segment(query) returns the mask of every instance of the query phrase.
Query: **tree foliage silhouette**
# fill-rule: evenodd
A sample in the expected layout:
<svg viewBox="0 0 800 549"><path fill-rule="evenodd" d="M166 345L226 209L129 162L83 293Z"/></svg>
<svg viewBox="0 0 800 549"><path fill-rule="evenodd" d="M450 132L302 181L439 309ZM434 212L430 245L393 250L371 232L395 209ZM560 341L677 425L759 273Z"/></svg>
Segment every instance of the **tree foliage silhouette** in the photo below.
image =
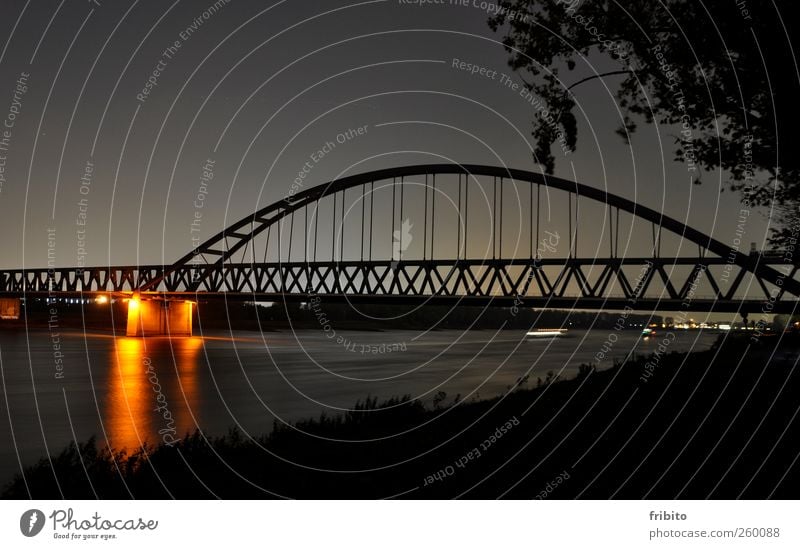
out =
<svg viewBox="0 0 800 549"><path fill-rule="evenodd" d="M800 9L797 2L734 2L730 0L632 0L624 3L613 0L500 0L500 11L488 21L492 30L506 34L503 41L510 55L509 64L519 75L528 90L546 102L548 112L534 120L535 158L550 174L555 168L554 143L574 152L578 141L577 106L584 83L602 78L614 95L623 115L617 132L626 139L640 122L674 125L675 158L699 169L689 177L698 183L700 170L722 170L731 188L740 191L744 204L772 207L773 244L786 246L797 234L800 205L800 155L796 154L799 85L798 57L788 29ZM591 60L599 60L601 55L614 61L612 70L597 71Z"/></svg>

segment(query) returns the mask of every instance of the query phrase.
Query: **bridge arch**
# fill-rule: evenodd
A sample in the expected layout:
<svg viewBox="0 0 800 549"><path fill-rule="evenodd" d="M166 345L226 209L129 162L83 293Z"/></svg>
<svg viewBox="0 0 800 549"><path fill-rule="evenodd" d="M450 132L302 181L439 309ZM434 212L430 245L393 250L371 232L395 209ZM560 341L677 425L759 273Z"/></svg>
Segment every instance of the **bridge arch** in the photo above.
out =
<svg viewBox="0 0 800 549"><path fill-rule="evenodd" d="M273 203L234 223L205 241L155 276L148 277L138 288L142 291L207 291L211 292L236 291L282 294L293 293L302 295L314 276L306 271L300 275L301 266L294 265L294 272L273 266L272 270L261 272L262 277L295 277L287 287L286 280L270 287L276 291L264 292L259 284L246 280L253 272L241 272L242 267L255 262L252 258L246 262L248 247L263 233L300 210L318 205L321 200L340 195L343 209L346 190L361 188L363 193L368 185L373 186L375 182L391 180L401 186L408 185L406 178L425 176L425 223L428 219L427 191L429 175L435 188L436 175L458 176L459 194L463 175L465 189L478 178L485 177L500 181L500 188L511 182L526 183L550 190L564 191L577 200L588 199L614 209L648 222L658 229L659 239L663 229L699 247L695 271L706 269L708 262L718 264L722 261L739 267L742 273L749 273L755 277L769 300L770 294L766 283L779 288L780 298L786 293L796 296L800 295L800 282L794 278L798 266L788 275L771 265L760 254L745 254L675 219L625 198L591 186L540 173L494 166L467 164L426 164L377 170L348 176L303 190ZM480 281L464 279L461 294L445 291L446 281L436 273L436 265L414 265L421 274L423 293L408 273L404 273L408 283L404 291L399 285L388 289L379 285L386 294L400 293L407 296L415 293L455 297L479 297L470 293L470 286L486 298L491 292L477 290ZM539 278L539 274L532 271L526 273L529 285L535 278L543 296L548 293L553 297L563 297L570 278L582 285L583 298L601 298L607 283L589 284L582 273L580 261L570 257L562 260L567 266L561 286ZM674 301L683 299L692 291L687 282L672 286L663 268L668 262L657 260L646 275L645 285L660 272L668 287L668 298ZM634 283L620 276L619 267L626 259L610 257L604 261L609 279L616 272L628 298L640 296L647 288L635 288ZM495 273L490 277L500 285L500 295L519 295L520 286L505 273ZM353 285L353 277L369 278L370 274L365 272L349 276L349 284L343 289L338 281L332 285L322 285L325 294L359 293ZM477 260L483 265L500 262L499 266L525 263L532 258L513 257ZM346 267L359 272L364 266L335 260L335 250L324 267L329 270ZM743 279L739 275L727 293L714 284L717 300L730 299ZM451 274L470 265L470 261L461 257L457 250L449 265ZM233 267L240 270L234 275L225 275ZM337 214L334 201L334 221ZM384 272L388 265L382 264ZM238 253L242 258L237 262Z"/></svg>
<svg viewBox="0 0 800 549"><path fill-rule="evenodd" d="M186 302L219 298L250 301L309 301L313 297L354 302L467 304L515 307L548 307L602 310L631 308L646 311L707 311L749 313L798 313L800 255L789 250L743 253L661 213L600 189L535 172L480 165L431 164L378 170L345 177L305 190L264 207L224 229L170 265L145 265L16 269L0 270L0 298L18 300L23 298L48 299L126 298L151 320L185 328L192 308ZM569 231L569 254L565 257L539 255L539 202L534 217L533 200L544 190L569 204L568 220L578 226L579 217L592 220L592 215L578 215L578 199L600 208L610 226L608 256L580 257L577 232ZM503 188L508 186L522 198L528 191L531 203L529 215L530 251L520 252L520 234L526 220L520 219L518 237L509 255L503 245ZM470 213L469 188L491 179L491 198L483 194L491 225L484 232L492 246L492 255L469 253L467 229L473 253L480 222ZM391 191L391 224L377 227L376 238L389 238L390 255L379 240L373 257L372 215L390 217L371 193L368 255L365 251L366 187L377 192L382 188ZM646 231L635 231L634 221L652 225L652 251L633 257L633 248L619 252L620 211L632 220L628 234L643 238ZM333 203L326 243L331 245L330 259L317 255L317 241L309 254L309 210L317 212ZM423 207L423 237L404 253L403 228L398 229L395 203L399 189L400 219L404 221L404 205ZM360 185L360 253L345 255L346 199ZM436 190L447 197L458 213L450 234L434 223ZM303 212L303 261L296 261L291 249L296 216ZM661 254L661 231L678 236L676 253ZM271 227L277 227L277 259L268 258ZM288 251L282 256L281 226L289 226ZM414 201L414 192L402 194L410 184L425 192ZM697 246L697 254L685 254L684 241ZM698 280L711 289L709 295L697 292ZM254 252L266 235L261 261ZM712 269L723 270L724 280L716 281ZM501 221L497 223L498 188ZM604 240L605 227L595 234ZM320 223L313 221L315 239ZM337 215L342 228L337 238ZM424 183L412 179L424 175Z"/></svg>

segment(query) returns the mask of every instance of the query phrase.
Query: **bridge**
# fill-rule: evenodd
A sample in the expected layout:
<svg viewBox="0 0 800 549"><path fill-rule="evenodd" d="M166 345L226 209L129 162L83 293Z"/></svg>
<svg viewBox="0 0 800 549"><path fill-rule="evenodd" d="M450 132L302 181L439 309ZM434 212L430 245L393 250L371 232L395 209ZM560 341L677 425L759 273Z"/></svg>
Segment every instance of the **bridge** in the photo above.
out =
<svg viewBox="0 0 800 549"><path fill-rule="evenodd" d="M598 310L629 308L650 311L708 311L748 313L796 313L800 291L797 255L785 250L742 252L657 211L595 187L533 172L492 166L433 164L379 170L348 176L306 190L296 181L288 196L249 215L196 246L171 265L105 266L86 268L0 270L0 299L13 310L14 300L38 297L69 297L120 296L129 299L128 334L176 333L191 332L191 303L211 299L307 302L316 297L329 301L533 307L550 307Z"/></svg>

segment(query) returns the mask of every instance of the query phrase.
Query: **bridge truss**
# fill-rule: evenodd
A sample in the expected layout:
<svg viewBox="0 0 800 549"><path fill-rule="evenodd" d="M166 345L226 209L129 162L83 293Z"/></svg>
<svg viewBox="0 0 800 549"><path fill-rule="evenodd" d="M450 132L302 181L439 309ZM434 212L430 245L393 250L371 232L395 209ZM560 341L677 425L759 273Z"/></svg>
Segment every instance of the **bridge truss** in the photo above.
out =
<svg viewBox="0 0 800 549"><path fill-rule="evenodd" d="M170 265L118 266L82 268L0 270L0 294L8 296L81 295L88 293L134 293L250 300L306 301L312 297L359 302L487 304L595 309L694 310L795 312L800 289L796 256L775 251L746 254L654 210L597 188L533 172L487 166L434 164L381 170L345 177L289 196L253 213L213 236ZM668 235L673 246L661 245Z"/></svg>

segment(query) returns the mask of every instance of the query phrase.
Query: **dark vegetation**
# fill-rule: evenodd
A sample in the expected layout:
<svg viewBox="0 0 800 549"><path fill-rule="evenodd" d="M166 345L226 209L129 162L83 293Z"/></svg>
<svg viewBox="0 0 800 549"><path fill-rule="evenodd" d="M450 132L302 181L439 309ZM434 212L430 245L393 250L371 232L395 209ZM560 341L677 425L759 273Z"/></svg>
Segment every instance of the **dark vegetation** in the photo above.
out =
<svg viewBox="0 0 800 549"><path fill-rule="evenodd" d="M613 312L520 309L513 315L508 308L492 307L426 305L422 307L365 304L356 306L335 302L323 302L316 310L303 306L299 302L277 303L269 307L248 302L202 301L195 309L194 330L196 334L206 330L252 330L321 329L322 318L334 324L337 330L351 330L439 329L496 329L500 326L517 330L533 327L598 328L613 328L619 314ZM57 303L58 328L67 328L125 332L127 320L127 305L122 300L111 304L79 304ZM4 321L4 326L36 328L47 328L50 306L43 301L32 299L25 306L25 316L16 321ZM628 326L662 322L661 315L629 315Z"/></svg>
<svg viewBox="0 0 800 549"><path fill-rule="evenodd" d="M427 305L423 307L367 304L352 305L345 303L323 301L316 309L293 304L277 303L271 307L257 306L250 304L228 304L226 309L224 302L209 302L200 304L200 325L207 329L244 329L285 329L291 326L297 329L320 329L322 321L330 321L338 329L350 329L365 330L425 329L432 327L439 329L497 329L501 326L507 329L526 329L531 327L600 328L612 328L620 314L612 312L520 309L513 315L508 308L494 307ZM630 315L628 325L662 322L661 315Z"/></svg>
<svg viewBox="0 0 800 549"><path fill-rule="evenodd" d="M534 158L548 173L554 173L557 150L574 151L579 145L580 103L593 100L598 93L611 94L620 110L617 133L627 141L639 125L668 125L661 132L672 140L676 160L686 163L691 181L698 184L704 170L727 179L728 187L740 193L745 207L766 206L771 214L773 248L795 246L798 231L797 214L800 203L800 158L795 152L800 114L797 41L791 39L790 22L796 21L800 8L799 2L746 2L727 0L688 1L684 0L575 1L571 0L499 0L500 12L489 20L490 27L501 35L509 56L508 62L531 94L541 99L550 115L533 118ZM688 180L679 180L671 184L684 185ZM602 83L609 91L596 85Z"/></svg>
<svg viewBox="0 0 800 549"><path fill-rule="evenodd" d="M300 498L378 498L401 494L413 498L537 498L797 498L800 479L797 461L800 439L796 415L800 380L796 366L799 344L796 334L788 334L777 344L775 335L752 343L749 337L730 337L707 352L639 358L600 372L586 365L575 379L523 379L502 398L479 401L439 394L430 408L404 397L381 403L370 397L343 416L325 416L289 426L276 426L273 432L254 441L237 431L207 441L199 432L189 435L173 447L162 446L131 453L104 450L93 440L66 449L60 453L31 467L4 488L4 498L258 498L280 496ZM645 371L653 371L646 383L641 379Z"/></svg>
<svg viewBox="0 0 800 549"><path fill-rule="evenodd" d="M103 304L89 303L85 304L60 301L54 304L48 304L43 298L29 298L23 302L19 320L3 320L3 326L7 328L26 329L48 328L48 322L55 320L50 327L54 332L64 328L83 329L94 331L106 331L110 332L115 329L124 333L127 320L127 304L120 300L112 304Z"/></svg>

